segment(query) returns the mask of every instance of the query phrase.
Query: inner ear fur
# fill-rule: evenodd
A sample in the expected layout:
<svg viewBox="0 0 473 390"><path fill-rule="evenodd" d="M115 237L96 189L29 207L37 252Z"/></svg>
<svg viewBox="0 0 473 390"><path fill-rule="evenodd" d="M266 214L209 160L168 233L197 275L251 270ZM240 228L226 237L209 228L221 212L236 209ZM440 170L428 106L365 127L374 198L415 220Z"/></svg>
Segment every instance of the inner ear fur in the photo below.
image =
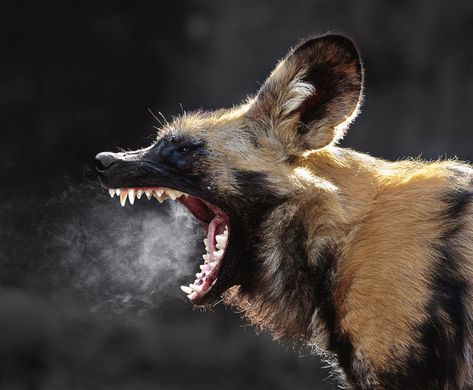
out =
<svg viewBox="0 0 473 390"><path fill-rule="evenodd" d="M363 81L363 72L361 60L357 49L350 39L342 35L331 34L307 40L291 50L285 58L280 61L251 103L248 113L250 119L260 123L265 132L284 146L287 153L298 155L308 150L317 149L338 141L343 137L348 126L358 114L362 99Z"/></svg>

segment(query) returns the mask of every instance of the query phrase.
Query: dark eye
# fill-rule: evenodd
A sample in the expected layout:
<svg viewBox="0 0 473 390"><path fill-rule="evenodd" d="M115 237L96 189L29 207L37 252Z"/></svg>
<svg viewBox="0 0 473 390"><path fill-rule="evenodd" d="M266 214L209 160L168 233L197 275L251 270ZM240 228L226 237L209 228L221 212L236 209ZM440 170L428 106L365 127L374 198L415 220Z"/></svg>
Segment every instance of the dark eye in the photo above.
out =
<svg viewBox="0 0 473 390"><path fill-rule="evenodd" d="M176 152L178 152L180 154L185 154L189 152L190 150L189 146L181 146L177 148L176 147Z"/></svg>

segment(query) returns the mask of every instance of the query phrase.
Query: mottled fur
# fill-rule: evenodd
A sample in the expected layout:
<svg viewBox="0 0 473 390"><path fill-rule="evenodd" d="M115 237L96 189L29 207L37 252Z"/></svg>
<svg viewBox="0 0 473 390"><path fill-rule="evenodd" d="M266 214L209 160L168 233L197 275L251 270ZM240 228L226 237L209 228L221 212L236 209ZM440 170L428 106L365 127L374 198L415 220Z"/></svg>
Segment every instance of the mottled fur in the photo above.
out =
<svg viewBox="0 0 473 390"><path fill-rule="evenodd" d="M427 162L414 160L389 162L335 146L358 112L362 97L363 71L357 50L347 38L335 34L308 40L293 50L277 66L256 96L240 106L227 110L186 114L162 130L157 142L173 139L200 140L206 151L192 157L191 173L215 193L219 202L232 212L235 235L231 249L236 255L235 277L224 295L225 302L241 311L252 323L270 332L277 338L292 339L326 350L336 358L347 386L356 389L466 389L472 386L472 366L473 200L473 168L456 160Z"/></svg>

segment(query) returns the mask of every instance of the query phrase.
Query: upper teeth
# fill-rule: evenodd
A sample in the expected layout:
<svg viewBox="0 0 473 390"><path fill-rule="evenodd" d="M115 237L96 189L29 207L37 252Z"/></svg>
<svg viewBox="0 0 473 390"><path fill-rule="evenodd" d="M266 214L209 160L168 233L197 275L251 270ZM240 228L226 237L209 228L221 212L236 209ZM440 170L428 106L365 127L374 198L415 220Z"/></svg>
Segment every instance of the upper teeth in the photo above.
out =
<svg viewBox="0 0 473 390"><path fill-rule="evenodd" d="M140 199L144 193L148 197L146 198L150 199L154 196L161 203L168 198L175 200L186 194L176 190L165 188L159 187L161 188L145 188L147 189L139 188L138 189L132 188L109 189L109 193L112 198L116 195L119 196L121 205L125 206L127 198L132 206L135 202L135 198Z"/></svg>

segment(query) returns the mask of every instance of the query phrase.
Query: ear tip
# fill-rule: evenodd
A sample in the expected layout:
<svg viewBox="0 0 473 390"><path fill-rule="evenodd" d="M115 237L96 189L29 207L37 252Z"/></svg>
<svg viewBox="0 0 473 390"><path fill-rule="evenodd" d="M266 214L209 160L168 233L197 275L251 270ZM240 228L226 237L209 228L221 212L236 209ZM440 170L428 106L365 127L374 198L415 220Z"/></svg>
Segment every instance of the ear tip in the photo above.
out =
<svg viewBox="0 0 473 390"><path fill-rule="evenodd" d="M345 52L356 58L360 58L360 54L356 44L352 38L345 34L336 32L338 33L328 33L320 35L316 35L310 36L302 40L302 42L296 47L295 51L302 49L311 47L314 45L320 46L324 46L329 45L341 48Z"/></svg>

